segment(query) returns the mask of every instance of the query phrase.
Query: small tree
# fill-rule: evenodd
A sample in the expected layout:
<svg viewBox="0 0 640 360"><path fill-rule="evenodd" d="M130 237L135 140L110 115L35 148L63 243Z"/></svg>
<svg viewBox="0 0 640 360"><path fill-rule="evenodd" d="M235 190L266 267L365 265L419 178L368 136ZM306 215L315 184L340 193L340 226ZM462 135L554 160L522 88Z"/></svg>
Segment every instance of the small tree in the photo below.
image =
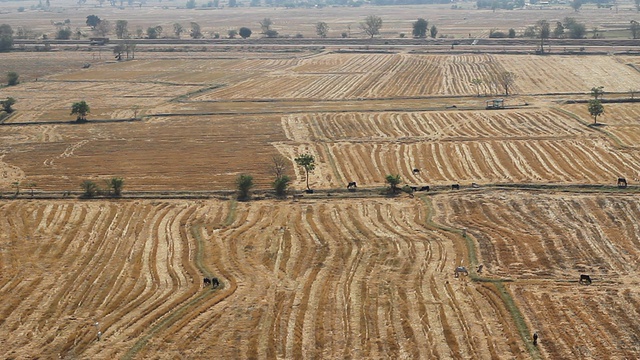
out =
<svg viewBox="0 0 640 360"><path fill-rule="evenodd" d="M197 39L202 38L201 28L199 24L195 22L191 22L190 24L191 28L190 35L192 38Z"/></svg>
<svg viewBox="0 0 640 360"><path fill-rule="evenodd" d="M283 176L277 177L274 181L273 186L277 196L282 196L286 195L286 191L288 187L290 182L290 178L286 175L281 175Z"/></svg>
<svg viewBox="0 0 640 360"><path fill-rule="evenodd" d="M307 190L310 190L309 183L309 173L315 169L315 159L313 155L309 154L302 154L300 155L294 159L296 163L297 164L305 169Z"/></svg>
<svg viewBox="0 0 640 360"><path fill-rule="evenodd" d="M194 0L188 0L186 3L186 8L189 9L194 9L196 6L196 1Z"/></svg>
<svg viewBox="0 0 640 360"><path fill-rule="evenodd" d="M248 200L250 195L249 194L250 189L254 186L253 181L253 176L245 174L240 174L236 180L237 187L239 192L238 199L243 200Z"/></svg>
<svg viewBox="0 0 640 360"><path fill-rule="evenodd" d="M480 88L483 83L483 80L478 78L473 78L471 82L474 87L475 87L477 92L477 96L480 97Z"/></svg>
<svg viewBox="0 0 640 360"><path fill-rule="evenodd" d="M329 27L326 22L319 22L317 23L316 24L316 32L318 36L322 38L326 38L328 34Z"/></svg>
<svg viewBox="0 0 640 360"><path fill-rule="evenodd" d="M37 185L37 184L33 182L30 182L26 185L28 189L29 187L30 192L30 196L33 197L34 195L34 190Z"/></svg>
<svg viewBox="0 0 640 360"><path fill-rule="evenodd" d="M70 116L71 115L77 115L77 117L76 121L79 122L86 122L86 116L90 111L90 109L87 103L83 100L84 101L77 102L72 104L72 108Z"/></svg>
<svg viewBox="0 0 640 360"><path fill-rule="evenodd" d="M390 191L394 194L399 190L398 186L401 182L401 179L399 174L397 175L387 175L385 179L387 183L388 183L390 187Z"/></svg>
<svg viewBox="0 0 640 360"><path fill-rule="evenodd" d="M113 191L114 196L121 196L122 191L124 184L124 179L119 177L114 177L109 180L109 186Z"/></svg>
<svg viewBox="0 0 640 360"><path fill-rule="evenodd" d="M516 73L510 72L502 72L498 77L498 81L503 88L504 90L505 96L509 96L509 90L513 85L514 84L517 77Z"/></svg>
<svg viewBox="0 0 640 360"><path fill-rule="evenodd" d="M563 38L565 29L562 23L563 22L558 21L557 20L555 29L553 31L553 37L556 38Z"/></svg>
<svg viewBox="0 0 640 360"><path fill-rule="evenodd" d="M289 162L287 158L283 156L278 154L279 155L274 155L272 158L272 162L270 170L273 175L277 178L284 176L286 171L287 165Z"/></svg>
<svg viewBox="0 0 640 360"><path fill-rule="evenodd" d="M18 84L19 84L19 74L15 72L8 72L7 75L7 85L10 86L14 86Z"/></svg>
<svg viewBox="0 0 640 360"><path fill-rule="evenodd" d="M57 31L55 37L55 39L60 40L68 40L70 39L72 34L73 34L72 30L68 27L60 27Z"/></svg>
<svg viewBox="0 0 640 360"><path fill-rule="evenodd" d="M9 114L10 113L11 113L15 110L11 107L15 104L16 100L14 98L10 97L3 101L0 101L0 105L2 106L3 111L4 111Z"/></svg>
<svg viewBox="0 0 640 360"><path fill-rule="evenodd" d="M544 40L549 38L550 36L550 25L547 20L541 20L537 22L538 31L538 35L541 41L540 53L543 54L544 52Z"/></svg>
<svg viewBox="0 0 640 360"><path fill-rule="evenodd" d="M94 181L86 180L81 183L81 187L83 191L83 195L82 196L86 198L91 198L95 196L99 190L97 185Z"/></svg>
<svg viewBox="0 0 640 360"><path fill-rule="evenodd" d="M413 24L412 35L417 38L425 38L426 36L427 31L428 27L428 21L422 18L418 18Z"/></svg>
<svg viewBox="0 0 640 360"><path fill-rule="evenodd" d="M508 38L514 38L516 37L516 33L515 29L511 28L508 31Z"/></svg>
<svg viewBox="0 0 640 360"><path fill-rule="evenodd" d="M251 29L250 29L247 27L241 27L239 30L239 35L244 39L246 39L250 37L252 33Z"/></svg>
<svg viewBox="0 0 640 360"><path fill-rule="evenodd" d="M101 20L99 24L94 28L95 33L99 36L106 36L111 30L111 23L107 20Z"/></svg>
<svg viewBox="0 0 640 360"><path fill-rule="evenodd" d="M157 31L155 27L148 27L147 30L147 38L150 39L157 39L158 37Z"/></svg>
<svg viewBox="0 0 640 360"><path fill-rule="evenodd" d="M575 12L578 12L582 5L582 0L573 0L570 4L571 8L574 9Z"/></svg>
<svg viewBox="0 0 640 360"><path fill-rule="evenodd" d="M602 98L604 94L603 86L599 86L597 87L592 87L591 90L591 96L593 96L595 100L597 100L602 99Z"/></svg>
<svg viewBox="0 0 640 360"><path fill-rule="evenodd" d="M640 36L640 23L634 20L631 20L630 25L630 29L632 36L633 39L638 39Z"/></svg>
<svg viewBox="0 0 640 360"><path fill-rule="evenodd" d="M184 30L183 26L179 23L174 23L173 26L173 31L176 37L179 38L180 38L180 36L184 31Z"/></svg>
<svg viewBox="0 0 640 360"><path fill-rule="evenodd" d="M600 100L590 100L588 106L588 110L591 116L593 116L594 120L594 124L597 124L597 117L603 114L604 112L604 107L601 102Z"/></svg>
<svg viewBox="0 0 640 360"><path fill-rule="evenodd" d="M237 30L233 29L229 29L231 30L228 30L228 38L232 39L236 37L238 34Z"/></svg>
<svg viewBox="0 0 640 360"><path fill-rule="evenodd" d="M98 16L94 15L88 15L86 21L86 25L92 27L90 28L95 29L97 25L101 22L101 20Z"/></svg>
<svg viewBox="0 0 640 360"><path fill-rule="evenodd" d="M430 37L432 38L436 38L437 34L438 34L438 30L436 26L434 25L432 25L430 29Z"/></svg>
<svg viewBox="0 0 640 360"><path fill-rule="evenodd" d="M270 29L270 28L273 24L272 20L269 18L264 18L263 20L259 22L263 34L266 34Z"/></svg>
<svg viewBox="0 0 640 360"><path fill-rule="evenodd" d="M124 20L117 20L116 23L115 30L117 38L120 39L127 38L129 34L128 33L128 21Z"/></svg>
<svg viewBox="0 0 640 360"><path fill-rule="evenodd" d="M367 34L372 38L380 33L380 30L382 27L383 22L381 18L375 15L370 15L366 17L364 22L360 23L360 28Z"/></svg>
<svg viewBox="0 0 640 360"><path fill-rule="evenodd" d="M14 197L15 197L19 196L20 192L20 189L21 183L18 181L14 182L13 181L12 185L15 189Z"/></svg>
<svg viewBox="0 0 640 360"><path fill-rule="evenodd" d="M6 24L1 24L0 27L0 51L7 51L11 49L13 45L13 31L10 25Z"/></svg>

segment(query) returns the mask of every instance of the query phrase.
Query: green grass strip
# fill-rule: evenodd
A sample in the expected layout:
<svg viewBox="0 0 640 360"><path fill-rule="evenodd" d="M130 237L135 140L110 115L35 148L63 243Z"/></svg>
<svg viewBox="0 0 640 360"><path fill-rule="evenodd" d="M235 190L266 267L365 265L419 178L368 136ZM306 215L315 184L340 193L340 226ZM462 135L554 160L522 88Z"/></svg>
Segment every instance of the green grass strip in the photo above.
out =
<svg viewBox="0 0 640 360"><path fill-rule="evenodd" d="M229 207L229 212L225 220L223 225L226 227L230 226L235 220L236 216L237 200L233 200L232 199Z"/></svg>
<svg viewBox="0 0 640 360"><path fill-rule="evenodd" d="M525 321L523 316L510 293L503 283L513 281L506 279L492 279L479 277L473 270L469 274L472 281L494 283L506 308L509 312L524 344L533 359L540 359L540 354L537 347L533 346L532 341L529 335L530 331ZM473 238L465 231L461 229L444 226L433 221L433 215L435 212L431 200L425 195L418 196L423 202L427 209L427 213L426 222L428 226L445 231L460 235L465 241L468 252L470 267L475 268L478 263L476 247Z"/></svg>

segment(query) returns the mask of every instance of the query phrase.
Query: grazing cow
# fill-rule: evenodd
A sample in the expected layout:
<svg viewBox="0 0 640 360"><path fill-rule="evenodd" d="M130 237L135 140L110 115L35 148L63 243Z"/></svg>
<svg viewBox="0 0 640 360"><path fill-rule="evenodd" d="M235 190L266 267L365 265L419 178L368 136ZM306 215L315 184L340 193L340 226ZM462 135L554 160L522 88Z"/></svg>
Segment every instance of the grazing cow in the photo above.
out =
<svg viewBox="0 0 640 360"><path fill-rule="evenodd" d="M581 274L580 277L579 283L589 285L593 282L592 281L589 275Z"/></svg>
<svg viewBox="0 0 640 360"><path fill-rule="evenodd" d="M482 273L483 267L483 266L484 265L480 264L477 269L477 273L480 273L478 274Z"/></svg>
<svg viewBox="0 0 640 360"><path fill-rule="evenodd" d="M211 280L213 290L214 289L215 289L219 287L220 286L220 282L219 282L218 278L214 277Z"/></svg>
<svg viewBox="0 0 640 360"><path fill-rule="evenodd" d="M460 185L458 184L452 184L451 187L452 190L458 190L460 189Z"/></svg>
<svg viewBox="0 0 640 360"><path fill-rule="evenodd" d="M312 194L314 193L314 190L312 189L307 189L306 188L305 193Z"/></svg>
<svg viewBox="0 0 640 360"><path fill-rule="evenodd" d="M211 284L211 280L207 277L205 277L203 281L203 287L210 286Z"/></svg>
<svg viewBox="0 0 640 360"><path fill-rule="evenodd" d="M538 336L537 332L534 332L533 337L533 345L536 346L537 346L538 338Z"/></svg>
<svg viewBox="0 0 640 360"><path fill-rule="evenodd" d="M418 190L417 186L409 186L413 192L419 191Z"/></svg>
<svg viewBox="0 0 640 360"><path fill-rule="evenodd" d="M356 182L349 182L347 188L348 189L350 190L353 189L357 188L357 186Z"/></svg>
<svg viewBox="0 0 640 360"><path fill-rule="evenodd" d="M620 188L626 188L627 186L627 182L625 178L621 177L619 177L617 182L617 186Z"/></svg>
<svg viewBox="0 0 640 360"><path fill-rule="evenodd" d="M430 187L428 186L422 186L419 191L430 191Z"/></svg>
<svg viewBox="0 0 640 360"><path fill-rule="evenodd" d="M454 274L457 279L461 273L467 275L469 275L468 271L465 267L461 266L457 266L454 272Z"/></svg>
<svg viewBox="0 0 640 360"><path fill-rule="evenodd" d="M416 168L413 169L413 174L417 174L420 173L420 169Z"/></svg>

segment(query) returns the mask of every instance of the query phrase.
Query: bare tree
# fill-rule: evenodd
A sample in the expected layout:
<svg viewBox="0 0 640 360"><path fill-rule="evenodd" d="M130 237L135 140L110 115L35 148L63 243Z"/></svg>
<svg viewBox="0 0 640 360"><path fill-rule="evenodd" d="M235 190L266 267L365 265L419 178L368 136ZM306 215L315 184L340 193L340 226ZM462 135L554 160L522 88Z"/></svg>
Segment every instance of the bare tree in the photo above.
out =
<svg viewBox="0 0 640 360"><path fill-rule="evenodd" d="M516 78L517 80L517 76L515 73L506 71L498 75L498 79L497 80L504 90L504 92L505 96L509 96L509 89L514 85Z"/></svg>
<svg viewBox="0 0 640 360"><path fill-rule="evenodd" d="M285 176L286 169L289 162L287 158L279 154L278 155L274 155L272 158L271 171L276 178L281 178L284 174Z"/></svg>
<svg viewBox="0 0 640 360"><path fill-rule="evenodd" d="M370 15L365 18L365 21L360 24L360 28L367 34L372 38L376 35L378 35L382 26L383 22L381 18L375 15Z"/></svg>

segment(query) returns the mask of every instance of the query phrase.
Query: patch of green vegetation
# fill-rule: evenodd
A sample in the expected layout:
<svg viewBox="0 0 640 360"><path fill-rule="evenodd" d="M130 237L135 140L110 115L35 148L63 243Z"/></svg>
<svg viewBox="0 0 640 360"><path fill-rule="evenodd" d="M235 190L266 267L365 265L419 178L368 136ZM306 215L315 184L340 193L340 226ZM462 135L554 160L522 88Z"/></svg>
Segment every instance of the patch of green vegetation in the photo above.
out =
<svg viewBox="0 0 640 360"><path fill-rule="evenodd" d="M237 201L235 200L231 200L230 202L229 211L223 225L226 227L229 226L235 221L236 215Z"/></svg>

